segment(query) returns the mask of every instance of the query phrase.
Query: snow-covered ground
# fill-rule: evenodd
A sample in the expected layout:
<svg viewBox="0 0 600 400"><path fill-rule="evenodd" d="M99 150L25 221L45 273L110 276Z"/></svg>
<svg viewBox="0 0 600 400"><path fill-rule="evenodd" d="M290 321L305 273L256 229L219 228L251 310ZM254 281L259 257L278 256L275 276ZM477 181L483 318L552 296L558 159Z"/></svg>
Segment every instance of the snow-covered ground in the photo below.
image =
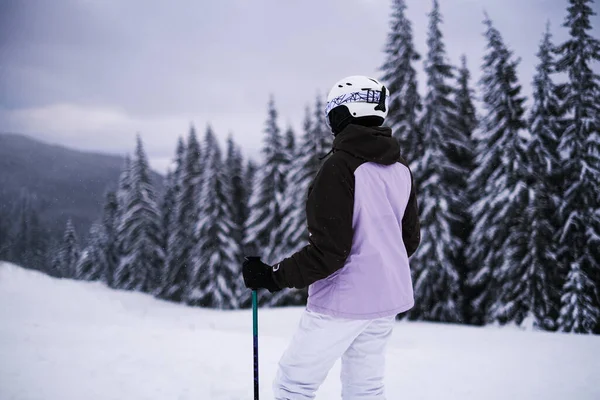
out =
<svg viewBox="0 0 600 400"><path fill-rule="evenodd" d="M145 399L215 400L252 399L252 342L251 313L247 311L222 312L182 306L156 300L147 295L109 290L98 283L87 283L53 279L39 273L0 263L0 400ZM476 328L437 324L399 322L387 352L387 393L389 399L578 399L600 399L600 337L521 331L514 328ZM271 384L277 362L296 327L301 311L300 307L274 310L259 310L261 398L271 399ZM339 363L333 369L318 394L317 399L339 399Z"/></svg>

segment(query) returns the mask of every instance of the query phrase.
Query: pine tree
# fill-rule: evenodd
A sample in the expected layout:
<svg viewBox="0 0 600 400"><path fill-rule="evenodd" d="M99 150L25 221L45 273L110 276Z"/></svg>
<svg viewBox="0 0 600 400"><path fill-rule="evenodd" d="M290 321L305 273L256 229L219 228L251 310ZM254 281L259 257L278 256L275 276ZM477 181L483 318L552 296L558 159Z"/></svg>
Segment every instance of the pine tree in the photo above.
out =
<svg viewBox="0 0 600 400"><path fill-rule="evenodd" d="M294 196L299 188L295 185L299 184L297 173L303 174L301 170L295 168L297 158L301 155L296 149L296 140L291 126L286 132L283 168L285 172L285 187L280 204L282 223L278 226L276 236L278 240L269 259L280 261L298 251L304 243L296 243L306 227L300 226L299 232L293 231L293 225L300 214L300 210L304 211L304 200ZM268 304L272 306L305 305L308 290L286 289L272 295ZM313 139L311 143L313 158L318 161L318 155L324 156L328 153L327 146L332 147L325 135L325 127L318 127L310 126L309 136ZM316 106L318 111L323 104L317 99Z"/></svg>
<svg viewBox="0 0 600 400"><path fill-rule="evenodd" d="M161 240L163 244L163 249L165 257L165 261L162 269L159 275L159 287L156 292L158 297L162 297L169 280L169 245L169 233L173 224L175 203L175 190L176 184L174 181L174 173L168 168L163 182L165 189L159 207L161 219Z"/></svg>
<svg viewBox="0 0 600 400"><path fill-rule="evenodd" d="M581 275L580 281L587 281L588 277L593 284L586 286L587 292L580 300L589 302L583 308L595 310L589 315L596 317L594 331L600 334L600 302L598 290L600 286L600 196L600 102L600 76L592 70L592 65L600 60L600 41L590 35L591 27L590 19L595 14L592 10L592 0L571 0L564 26L569 29L570 37L555 50L559 56L556 64L558 73L566 73L568 81L559 88L563 108L565 112L565 124L560 136L559 151L562 156L562 165L561 178L564 183L562 201L559 207L560 229L558 248L559 261L572 277ZM566 321L564 314L572 308L563 295L561 322ZM569 329L559 322L559 330Z"/></svg>
<svg viewBox="0 0 600 400"><path fill-rule="evenodd" d="M467 59L463 54L457 77L457 85L454 95L454 102L456 106L457 122L458 131L463 135L463 141L466 151L456 151L448 156L464 170L469 172L465 175L455 176L461 181L459 186L463 189L466 204L470 205L477 199L475 194L470 192L468 186L468 178L475 167L475 153L473 136L479 124L476 109L473 102L474 93L470 86L470 72L467 66ZM463 295L463 312L465 322L470 323L472 319L468 305L471 300L471 293L467 284L468 267L467 263L466 244L473 228L473 222L468 207L461 207L457 212L462 220L462 224L454 224L453 234L459 238L463 244L457 258L457 266L459 264L460 290Z"/></svg>
<svg viewBox="0 0 600 400"><path fill-rule="evenodd" d="M206 133L203 150L204 158L204 168L200 201L199 220L195 230L198 241L193 251L193 273L189 283L189 292L186 299L187 303L193 305L201 305L214 308L225 309L238 308L239 290L241 286L241 262L238 258L240 250L233 234L234 226L231 209L228 200L231 195L231 186L222 161L221 151L210 126Z"/></svg>
<svg viewBox="0 0 600 400"><path fill-rule="evenodd" d="M281 238L280 247L277 253L282 257L288 257L308 243L308 232L306 224L305 204L309 186L317 172L319 167L319 152L316 138L313 135L313 124L309 108L307 107L303 126L304 134L298 147L296 158L292 160L289 166L289 172L286 178L287 182L284 196L285 202L284 207L289 210L281 225Z"/></svg>
<svg viewBox="0 0 600 400"><path fill-rule="evenodd" d="M163 240L165 245L165 261L163 270L161 274L158 296L165 298L171 299L174 279L177 278L171 273L174 271L181 271L181 266L178 257L179 253L178 249L178 239L181 234L177 218L178 204L177 202L181 192L182 175L186 157L186 151L185 144L182 138L180 137L177 144L174 171L170 173L166 180L166 188L165 193L161 207Z"/></svg>
<svg viewBox="0 0 600 400"><path fill-rule="evenodd" d="M401 154L410 164L423 154L423 145L422 136L419 130L419 114L422 108L421 98L418 91L417 74L414 64L421 59L414 46L413 40L412 25L406 16L406 0L394 0L392 5L393 11L391 19L390 29L385 50L386 58L381 70L383 74L382 79L386 84L390 92L390 99L387 123L393 129L395 137L399 140L401 147Z"/></svg>
<svg viewBox="0 0 600 400"><path fill-rule="evenodd" d="M457 72L457 86L454 92L453 102L456 106L456 119L458 132L461 136L461 147L452 149L450 156L454 162L460 166L466 171L472 171L475 166L474 134L479 125L477 113L473 101L474 96L473 91L470 87L470 73L468 69L466 56L461 56L461 65ZM463 176L457 176L462 182L462 186L466 191L467 183L467 177ZM461 229L465 233L460 238L464 240L468 239L469 227ZM467 211L460 214L464 220L468 220L470 216Z"/></svg>
<svg viewBox="0 0 600 400"><path fill-rule="evenodd" d="M227 201L232 212L233 232L232 234L240 250L243 245L244 232L243 229L249 213L247 201L248 199L247 193L248 187L245 181L244 161L240 150L234 141L233 137L229 136L227 143L227 153L225 161L226 178L230 184L231 189Z"/></svg>
<svg viewBox="0 0 600 400"><path fill-rule="evenodd" d="M434 0L430 18L428 42L429 51L425 62L428 90L424 103L424 111L421 130L424 135L424 151L422 156L417 159L417 167L420 172L421 184L419 193L421 212L421 243L412 263L415 285L416 306L410 313L411 318L447 322L458 322L463 320L462 294L459 271L463 268L457 264L464 243L453 233L460 230L453 225L463 225L465 221L458 212L466 203L465 181L462 177L468 174L467 170L453 160L452 155L459 153L469 153L470 147L466 144L465 135L459 129L456 113L456 106L449 97L454 93L450 82L453 78L452 66L448 62L440 28L442 20L437 0Z"/></svg>
<svg viewBox="0 0 600 400"><path fill-rule="evenodd" d="M556 215L556 202L560 195L555 184L557 171L560 169L557 138L559 122L559 107L556 89L551 79L551 75L554 71L551 36L548 28L542 40L538 54L539 62L533 83L534 93L534 101L528 122L531 138L527 149L529 189L522 240L527 244L524 253L514 255L509 290L506 294L508 311L507 316L508 320L538 328L551 329L556 316L559 288L551 287L557 280L555 242L553 238L556 228L554 219Z"/></svg>
<svg viewBox="0 0 600 400"><path fill-rule="evenodd" d="M118 230L122 241L121 246L122 256L116 272L117 287L128 290L134 290L146 292L155 292L159 287L159 275L163 267L164 256L160 224L160 218L153 185L150 179L150 171L141 139L138 134L135 158L131 166L130 181L130 191L125 197L127 201L121 214Z"/></svg>
<svg viewBox="0 0 600 400"><path fill-rule="evenodd" d="M124 163L119 178L118 186L116 191L117 211L115 218L115 233L116 243L117 261L114 267L112 279L112 285L109 284L109 287L116 288L120 288L127 282L132 281L128 275L129 271L118 268L124 253L124 247L127 241L127 238L122 236L119 227L120 222L123 218L123 214L129 201L127 197L131 191L131 159L128 153L125 157Z"/></svg>
<svg viewBox="0 0 600 400"><path fill-rule="evenodd" d="M278 207L281 211L281 219L282 223L277 227L277 231L275 235L278 239L275 244L266 257L271 260L280 260L284 257L288 256L290 251L290 244L287 235L287 228L286 223L290 216L294 211L296 204L288 197L290 192L289 189L294 183L293 178L292 164L296 156L295 141L295 137L292 128L288 127L284 140L283 155L281 169L284 174L284 189L278 201Z"/></svg>
<svg viewBox="0 0 600 400"><path fill-rule="evenodd" d="M184 301L185 293L191 272L191 251L195 243L194 231L198 220L198 197L201 181L201 152L194 127L189 132L183 165L179 179L180 185L179 193L176 199L174 216L175 220L169 241L169 279L164 296L175 301Z"/></svg>
<svg viewBox="0 0 600 400"><path fill-rule="evenodd" d="M48 275L57 278L63 278L63 273L61 265L60 257L62 242L63 241L55 240L48 245L47 256L47 266L46 271Z"/></svg>
<svg viewBox="0 0 600 400"><path fill-rule="evenodd" d="M118 188L116 194L119 213L124 210L128 201L127 197L130 192L131 188L131 160L129 156L130 155L126 155L121 173L119 179Z"/></svg>
<svg viewBox="0 0 600 400"><path fill-rule="evenodd" d="M105 233L102 225L97 223L93 223L90 229L89 243L81 253L75 268L75 278L81 280L92 281L99 280L102 276L102 274L106 267L106 259L107 255L103 250L102 244L106 242Z"/></svg>
<svg viewBox="0 0 600 400"><path fill-rule="evenodd" d="M249 159L244 169L243 180L244 189L243 203L246 207L246 214L244 219L244 223L241 229L243 231L241 251L242 257L256 255L255 244L246 240L247 236L246 230L249 217L251 212L250 207L250 201L257 186L256 181L258 168L253 160ZM251 291L247 289L244 284L239 291L239 300L238 302L241 308L247 308L251 306Z"/></svg>
<svg viewBox="0 0 600 400"><path fill-rule="evenodd" d="M598 308L594 306L594 301L591 297L595 295L596 290L595 286L587 274L585 274L577 263L574 263L569 272L563 291L561 302L563 306L560 311L560 315L557 322L560 331L564 332L583 333L592 333L600 316Z"/></svg>
<svg viewBox="0 0 600 400"><path fill-rule="evenodd" d="M245 188L244 199L244 203L247 207L247 212L243 227L242 229L244 233L242 243L243 241L243 255L252 255L256 254L255 244L246 241L247 234L246 230L249 217L251 212L250 207L250 202L257 185L256 179L257 179L258 166L251 158L246 165L243 179Z"/></svg>
<svg viewBox="0 0 600 400"><path fill-rule="evenodd" d="M470 193L477 193L477 200L471 208L474 225L467 251L469 263L473 268L470 272L469 283L475 294L470 311L475 323L498 321L504 323L511 318L510 287L514 270L512 260L524 251L523 231L525 227L523 217L528 200L528 189L524 178L527 168L524 152L524 137L526 137L523 104L525 100L520 94L521 89L516 74L517 61L512 59L512 52L508 50L500 34L486 15L485 24L487 28L485 35L488 41L487 52L484 59L481 83L485 113L482 123L476 134L477 145L476 168L469 181Z"/></svg>
<svg viewBox="0 0 600 400"><path fill-rule="evenodd" d="M177 184L174 179L174 174L169 167L163 182L165 189L164 194L160 204L161 218L161 229L163 241L165 245L164 251L166 258L168 253L168 243L169 229L174 219L173 217L175 204L175 188Z"/></svg>
<svg viewBox="0 0 600 400"><path fill-rule="evenodd" d="M250 214L246 226L246 233L245 244L252 253L246 255L258 255L263 257L263 261L268 264L279 260L266 258L278 241L277 230L282 221L282 213L280 207L280 201L285 191L285 172L282 168L285 160L281 134L277 122L278 116L273 98L271 98L268 105L268 116L265 126L264 144L262 149L263 161L258 171L255 181L255 185L250 202ZM270 297L268 293L263 291L260 295L262 302Z"/></svg>
<svg viewBox="0 0 600 400"><path fill-rule="evenodd" d="M467 139L471 141L478 125L478 119L475 107L473 103L473 91L470 86L471 75L467 65L467 59L465 55L461 55L461 65L458 70L457 81L457 87L454 98L454 102L457 108L457 120L460 131ZM471 169L474 165L474 155L472 149L470 154L461 154L462 162L466 169Z"/></svg>
<svg viewBox="0 0 600 400"><path fill-rule="evenodd" d="M105 196L105 200L102 219L102 233L99 237L98 245L105 256L103 261L105 261L103 270L100 272L101 278L110 288L114 288L114 277L116 268L119 262L119 254L117 233L118 223L118 202L116 193L113 191L108 191Z"/></svg>
<svg viewBox="0 0 600 400"><path fill-rule="evenodd" d="M284 147L285 151L285 157L288 167L295 158L296 156L296 137L293 129L291 125L289 125L285 133Z"/></svg>
<svg viewBox="0 0 600 400"><path fill-rule="evenodd" d="M71 219L69 218L67 222L62 244L62 245L59 251L59 262L62 278L75 278L76 266L80 256L80 250L78 238L73 224Z"/></svg>
<svg viewBox="0 0 600 400"><path fill-rule="evenodd" d="M327 153L323 151L327 148L320 143L326 131L314 128L315 123L309 107L306 107L303 129L304 133L298 146L296 158L291 162L288 181L285 192L286 208L290 209L281 225L281 248L279 252L282 258L290 256L308 243L308 234L305 207L309 187L319 169L322 162L321 158ZM307 297L307 289L302 290L293 290L286 295L288 304L305 304ZM321 118L317 108L314 113L314 118ZM319 107L318 100L315 107Z"/></svg>
<svg viewBox="0 0 600 400"><path fill-rule="evenodd" d="M224 167L226 175L226 179L230 184L230 188L227 199L227 204L231 211L232 225L232 236L235 240L238 253L231 256L239 265L243 262L244 256L243 250L245 233L244 228L250 211L248 205L250 190L250 185L247 180L248 171L244 167L244 160L241 151L234 141L232 136L230 136L227 143L227 154ZM250 293L243 284L243 280L239 278L236 292L236 296L239 307L250 301Z"/></svg>

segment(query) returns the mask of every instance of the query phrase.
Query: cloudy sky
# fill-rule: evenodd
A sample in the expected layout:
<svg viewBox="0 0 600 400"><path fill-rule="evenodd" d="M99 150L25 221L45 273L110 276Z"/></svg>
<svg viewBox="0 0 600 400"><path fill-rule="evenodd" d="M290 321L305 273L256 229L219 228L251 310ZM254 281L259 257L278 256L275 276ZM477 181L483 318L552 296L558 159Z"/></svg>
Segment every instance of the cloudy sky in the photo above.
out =
<svg viewBox="0 0 600 400"><path fill-rule="evenodd" d="M280 114L280 125L300 128L305 106L313 103L317 93L325 94L335 81L347 75L364 74L378 77L388 28L391 0L306 0L298 1L264 0L1 0L0 8L0 132L24 133L51 142L82 149L125 154L133 149L135 134L140 131L154 168L163 173L174 153L177 137L187 133L192 122L202 134L209 122L223 142L230 132L249 155L258 158L269 95L274 94ZM562 26L567 0L440 0L444 23L442 27L450 60L457 63L461 54L466 53L475 81L485 46L482 21L485 9L515 54L522 58L519 75L527 96L536 61L535 53L547 20L551 23L555 41L562 41L568 32ZM424 55L428 12L431 7L430 0L407 0L418 50ZM599 23L597 15L593 22L598 37Z"/></svg>

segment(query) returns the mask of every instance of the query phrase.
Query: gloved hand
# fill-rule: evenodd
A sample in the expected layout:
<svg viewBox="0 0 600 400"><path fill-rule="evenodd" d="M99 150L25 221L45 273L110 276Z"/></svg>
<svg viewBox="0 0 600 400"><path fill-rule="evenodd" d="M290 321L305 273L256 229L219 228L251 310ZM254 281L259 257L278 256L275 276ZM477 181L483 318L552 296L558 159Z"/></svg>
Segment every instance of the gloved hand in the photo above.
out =
<svg viewBox="0 0 600 400"><path fill-rule="evenodd" d="M272 267L262 262L259 257L246 257L242 269L244 282L246 287L253 290L256 290L260 288L267 288L271 293L279 291L282 289L274 282Z"/></svg>

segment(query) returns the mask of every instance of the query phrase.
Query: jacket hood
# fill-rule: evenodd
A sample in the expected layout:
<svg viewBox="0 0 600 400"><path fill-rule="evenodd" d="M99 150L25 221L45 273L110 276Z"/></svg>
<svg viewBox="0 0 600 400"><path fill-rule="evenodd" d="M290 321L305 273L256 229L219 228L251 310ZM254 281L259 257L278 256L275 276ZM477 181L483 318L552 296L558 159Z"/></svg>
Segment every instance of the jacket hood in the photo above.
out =
<svg viewBox="0 0 600 400"><path fill-rule="evenodd" d="M398 141L392 137L392 130L388 127L366 127L358 125L350 124L335 137L333 144L333 151L344 151L358 158L371 162L384 165L390 165L399 161L400 157L400 147Z"/></svg>

